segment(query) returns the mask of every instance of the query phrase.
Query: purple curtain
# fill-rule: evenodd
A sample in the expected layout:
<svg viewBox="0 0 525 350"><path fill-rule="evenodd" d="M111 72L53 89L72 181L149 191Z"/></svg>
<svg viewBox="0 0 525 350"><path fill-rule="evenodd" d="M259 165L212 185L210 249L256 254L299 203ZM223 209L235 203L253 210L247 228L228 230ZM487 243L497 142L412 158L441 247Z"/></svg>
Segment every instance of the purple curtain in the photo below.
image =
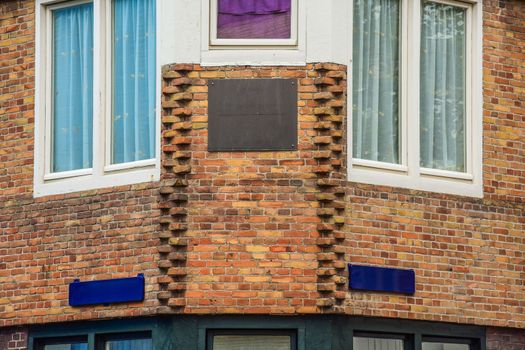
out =
<svg viewBox="0 0 525 350"><path fill-rule="evenodd" d="M279 13L289 12L291 8L291 0L219 0L219 14L242 15L264 14Z"/></svg>
<svg viewBox="0 0 525 350"><path fill-rule="evenodd" d="M218 0L218 38L273 38L278 39L290 37L291 4L291 0Z"/></svg>

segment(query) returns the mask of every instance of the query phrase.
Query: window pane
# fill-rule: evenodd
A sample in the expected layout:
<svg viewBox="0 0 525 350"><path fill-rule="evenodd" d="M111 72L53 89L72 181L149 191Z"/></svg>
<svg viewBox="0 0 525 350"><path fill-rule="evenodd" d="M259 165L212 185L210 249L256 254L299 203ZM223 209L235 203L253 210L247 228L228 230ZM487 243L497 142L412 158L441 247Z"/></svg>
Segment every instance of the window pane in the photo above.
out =
<svg viewBox="0 0 525 350"><path fill-rule="evenodd" d="M93 103L93 8L92 3L82 5L53 10L53 105L52 130L52 172L59 172L92 167Z"/></svg>
<svg viewBox="0 0 525 350"><path fill-rule="evenodd" d="M399 25L400 8L398 0L354 0L353 36L353 61L352 65L353 89L352 95L353 103L352 109L353 121L353 157L362 159L392 163L399 163L399 46Z"/></svg>
<svg viewBox="0 0 525 350"><path fill-rule="evenodd" d="M217 0L218 7L217 34L217 39L287 39L291 38L291 0Z"/></svg>
<svg viewBox="0 0 525 350"><path fill-rule="evenodd" d="M386 339L380 338L358 337L353 337L353 349L356 350L403 350L404 347L403 340L399 339Z"/></svg>
<svg viewBox="0 0 525 350"><path fill-rule="evenodd" d="M217 335L213 337L213 350L265 350L269 349L276 350L291 350L291 336L253 335Z"/></svg>
<svg viewBox="0 0 525 350"><path fill-rule="evenodd" d="M441 343L437 343L423 342L422 345L422 350L469 350L470 346L467 344L455 344Z"/></svg>
<svg viewBox="0 0 525 350"><path fill-rule="evenodd" d="M156 76L155 0L114 0L113 5L113 72L112 163L115 164L155 158L155 138Z"/></svg>
<svg viewBox="0 0 525 350"><path fill-rule="evenodd" d="M421 38L421 80L420 123L421 167L464 172L465 168L465 71L466 34L465 30L466 10L449 5L430 2L423 3Z"/></svg>
<svg viewBox="0 0 525 350"><path fill-rule="evenodd" d="M88 350L88 344L86 343L71 343L69 344L45 345L43 350Z"/></svg>
<svg viewBox="0 0 525 350"><path fill-rule="evenodd" d="M105 346L105 350L153 350L152 339L132 339L130 340L114 340L106 341Z"/></svg>

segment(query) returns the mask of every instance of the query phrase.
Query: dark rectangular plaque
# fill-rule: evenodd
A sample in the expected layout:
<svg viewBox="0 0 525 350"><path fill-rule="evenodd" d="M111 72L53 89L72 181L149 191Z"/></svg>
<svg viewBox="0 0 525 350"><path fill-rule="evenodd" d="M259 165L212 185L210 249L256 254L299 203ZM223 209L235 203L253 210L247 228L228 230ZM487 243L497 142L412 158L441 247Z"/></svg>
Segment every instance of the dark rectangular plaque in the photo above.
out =
<svg viewBox="0 0 525 350"><path fill-rule="evenodd" d="M145 281L143 273L136 277L105 280L100 280L81 282L76 280L69 285L69 304L72 306L80 306L119 303L144 301L144 292Z"/></svg>
<svg viewBox="0 0 525 350"><path fill-rule="evenodd" d="M350 279L349 283L351 289L372 291L389 292L408 294L415 294L415 272L412 270L406 270L394 268L389 268L369 266L365 266L349 264L349 275Z"/></svg>
<svg viewBox="0 0 525 350"><path fill-rule="evenodd" d="M209 151L256 151L297 150L297 80L293 79L221 79L209 81L209 94L208 147Z"/></svg>

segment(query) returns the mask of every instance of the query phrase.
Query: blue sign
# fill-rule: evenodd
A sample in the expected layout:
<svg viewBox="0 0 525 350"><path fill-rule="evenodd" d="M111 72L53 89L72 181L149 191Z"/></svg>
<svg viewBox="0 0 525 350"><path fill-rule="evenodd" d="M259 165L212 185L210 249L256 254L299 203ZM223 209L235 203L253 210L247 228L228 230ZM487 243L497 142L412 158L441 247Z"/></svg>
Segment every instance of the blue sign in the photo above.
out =
<svg viewBox="0 0 525 350"><path fill-rule="evenodd" d="M349 264L349 284L351 289L372 291L389 292L408 294L415 294L415 272L412 270L405 270L401 269L367 266Z"/></svg>
<svg viewBox="0 0 525 350"><path fill-rule="evenodd" d="M143 274L139 274L137 277L83 282L76 280L69 285L69 306L78 306L119 303L144 301L144 293L145 280Z"/></svg>

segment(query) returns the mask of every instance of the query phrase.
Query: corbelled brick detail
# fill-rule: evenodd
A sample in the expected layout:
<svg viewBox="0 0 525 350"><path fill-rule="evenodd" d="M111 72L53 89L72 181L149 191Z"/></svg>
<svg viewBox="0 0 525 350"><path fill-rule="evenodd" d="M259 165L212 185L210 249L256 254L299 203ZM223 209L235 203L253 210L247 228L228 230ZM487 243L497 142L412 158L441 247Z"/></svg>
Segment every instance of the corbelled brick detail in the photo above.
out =
<svg viewBox="0 0 525 350"><path fill-rule="evenodd" d="M346 66L332 64L320 63L313 66L314 70L318 75L314 79L314 85L318 91L312 95L313 105L313 113L316 118L313 128L317 132L312 142L316 147L313 157L317 162L317 166L313 170L317 177L316 183L317 189L316 199L318 203L317 214L321 221L317 226L319 237L316 242L321 251L317 255L319 267L317 271L318 281L317 289L321 296L317 301L317 306L325 310L340 304L346 295L345 290L347 279L344 275L345 265L344 251L340 245L344 240L345 236L344 229L346 201L345 196L345 181L344 153L345 143L344 138L346 95Z"/></svg>
<svg viewBox="0 0 525 350"><path fill-rule="evenodd" d="M196 86L203 85L201 80L187 78L188 73L194 69L192 65L181 64L165 67L163 74L164 83L162 105L163 111L162 120L163 128L162 132L163 138L162 151L163 155L162 164L163 168L161 188L160 187L161 201L160 205L161 213L161 229L160 234L161 244L158 249L161 257L159 267L164 274L159 279L160 290L158 297L162 305L158 311L164 313L169 313L173 308L177 309L185 306L184 293L186 289L186 273L187 248L188 240L185 233L188 229L187 219L188 211L187 176L191 171L191 151L192 109L188 108L193 100L193 92Z"/></svg>
<svg viewBox="0 0 525 350"><path fill-rule="evenodd" d="M188 123L183 132L167 129L169 137L181 137L188 152L184 166L191 166L191 173L183 174L188 181L187 194L187 230L185 234L187 245L186 278L183 285L185 301L176 306L185 306L185 312L198 313L313 313L319 311L315 301L319 296L316 270L318 266L317 254L322 252L318 225L322 223L318 210L321 202L330 200L321 198L322 188L333 188L331 184L319 187L316 173L318 148L313 142L318 132L314 126L319 124L315 110L324 106L313 96L320 91L315 81L324 77L311 65L304 67L210 67L175 65L165 67L165 98L164 105L167 119L176 109L191 117L177 122ZM299 139L297 152L207 152L208 80L223 78L298 78ZM165 137L163 147L169 149L163 153L180 152L180 148L170 148L174 141ZM180 206L170 202L165 211L180 210ZM184 90L170 86L176 81L184 84ZM331 143L339 138L328 133ZM188 70L184 75L179 74L181 66ZM342 110L339 105L323 107ZM344 91L337 91L336 95L343 96ZM336 132L341 126L331 128ZM184 106L179 98L184 98Z"/></svg>

